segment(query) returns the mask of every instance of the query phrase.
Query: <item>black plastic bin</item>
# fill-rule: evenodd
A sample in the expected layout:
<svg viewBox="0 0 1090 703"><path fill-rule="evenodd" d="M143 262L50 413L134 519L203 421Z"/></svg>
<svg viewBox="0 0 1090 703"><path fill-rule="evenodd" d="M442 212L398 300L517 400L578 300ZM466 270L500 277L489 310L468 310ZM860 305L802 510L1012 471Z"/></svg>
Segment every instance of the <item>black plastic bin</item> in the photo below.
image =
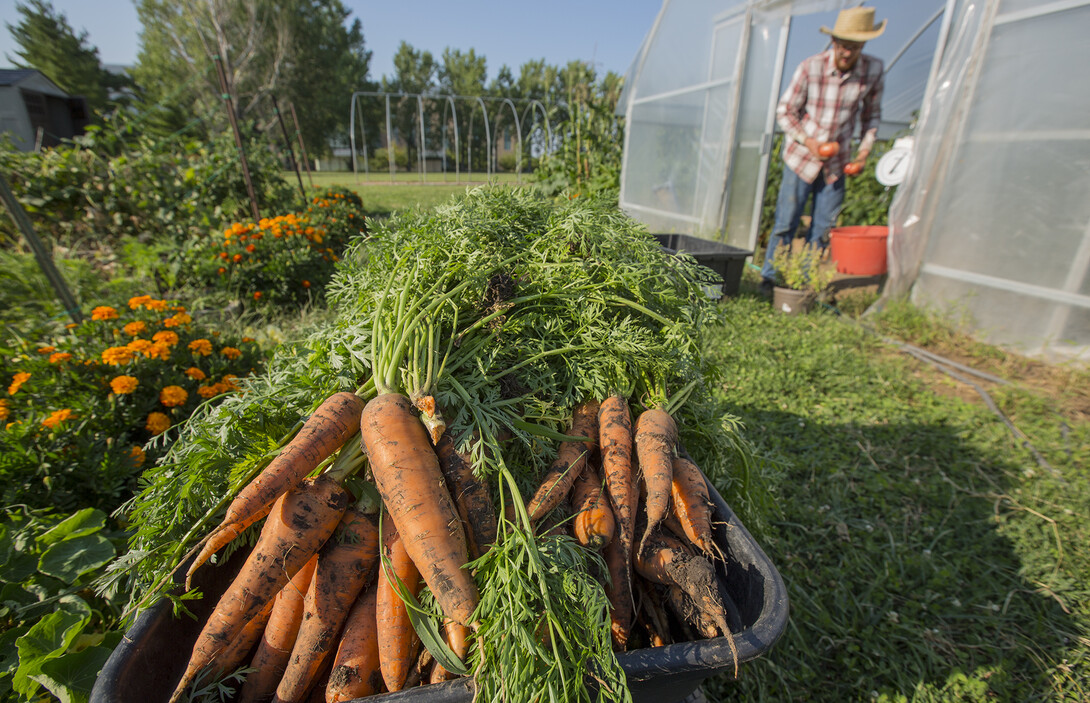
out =
<svg viewBox="0 0 1090 703"><path fill-rule="evenodd" d="M201 568L193 580L208 597L187 604L199 621L186 617L174 618L169 601L163 600L138 618L104 666L90 696L91 703L158 703L166 701L184 670L191 648L218 595L224 592L246 556L241 550L221 566ZM725 577L728 592L738 610L743 629L733 634L740 665L767 653L785 629L789 611L787 593L779 573L741 522L709 483L714 507L715 539L728 558L725 565L719 563L720 575ZM618 654L635 702L664 703L685 699L709 676L733 672L733 657L725 638L719 637ZM377 703L413 702L418 703L471 703L474 691L470 679L458 680L360 699Z"/></svg>
<svg viewBox="0 0 1090 703"><path fill-rule="evenodd" d="M663 248L671 253L684 252L694 257L698 263L716 272L722 279L721 297L737 295L746 259L753 254L752 250L747 250L685 234L653 234Z"/></svg>

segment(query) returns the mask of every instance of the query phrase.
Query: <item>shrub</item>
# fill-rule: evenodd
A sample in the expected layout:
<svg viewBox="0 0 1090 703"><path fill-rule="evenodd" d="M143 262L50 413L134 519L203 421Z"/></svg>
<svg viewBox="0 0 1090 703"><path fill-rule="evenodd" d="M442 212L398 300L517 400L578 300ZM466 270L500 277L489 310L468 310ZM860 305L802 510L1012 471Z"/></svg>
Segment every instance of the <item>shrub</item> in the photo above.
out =
<svg viewBox="0 0 1090 703"><path fill-rule="evenodd" d="M262 361L256 345L246 339L237 339L195 322L181 306L139 295L123 306L98 306L82 324L72 323L42 343L17 335L4 344L0 371L0 494L5 504L16 503L67 510L77 507L113 508L130 495L137 472L163 454L165 441L149 443L152 438L172 436L172 428L185 421L201 402L211 402L237 389L236 380L253 372Z"/></svg>
<svg viewBox="0 0 1090 703"><path fill-rule="evenodd" d="M140 133L137 118L119 110L100 126L88 127L88 134L39 153L18 151L8 139L0 142L0 169L9 174L13 192L27 210L40 236L49 242L80 251L116 248L126 236L180 243L189 236L250 211L247 190L239 165L238 151L229 132L205 141L178 134L163 138ZM290 185L281 177L276 155L248 129L246 153L259 203L275 203L293 197ZM16 247L21 239L8 217L0 218L0 245Z"/></svg>
<svg viewBox="0 0 1090 703"><path fill-rule="evenodd" d="M187 282L212 288L255 303L296 306L320 297L338 259L350 240L364 230L365 220L359 196L345 188L331 188L314 197L306 211L253 221L235 222L224 231L192 241L184 252L180 268L186 275Z"/></svg>

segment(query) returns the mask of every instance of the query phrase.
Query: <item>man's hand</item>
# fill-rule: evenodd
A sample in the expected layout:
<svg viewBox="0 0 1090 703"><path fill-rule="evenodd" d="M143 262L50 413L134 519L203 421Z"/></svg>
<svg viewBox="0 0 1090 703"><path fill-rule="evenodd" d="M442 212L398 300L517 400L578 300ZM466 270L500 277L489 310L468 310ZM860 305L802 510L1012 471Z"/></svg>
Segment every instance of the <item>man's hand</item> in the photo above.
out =
<svg viewBox="0 0 1090 703"><path fill-rule="evenodd" d="M863 171L867 157L869 156L869 151L865 150L860 150L857 154L854 160L845 165L844 170L845 175L851 177L858 175Z"/></svg>
<svg viewBox="0 0 1090 703"><path fill-rule="evenodd" d="M819 148L822 142L819 141L812 137L807 137L804 143L804 145L809 151L813 157L822 161L826 160L828 157L820 155Z"/></svg>

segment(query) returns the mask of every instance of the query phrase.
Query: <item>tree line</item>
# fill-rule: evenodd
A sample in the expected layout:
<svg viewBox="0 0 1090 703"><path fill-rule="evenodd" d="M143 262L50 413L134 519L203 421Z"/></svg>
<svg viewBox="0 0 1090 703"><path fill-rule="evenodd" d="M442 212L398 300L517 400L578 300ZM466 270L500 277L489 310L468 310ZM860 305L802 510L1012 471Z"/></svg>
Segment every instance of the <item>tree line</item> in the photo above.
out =
<svg viewBox="0 0 1090 703"><path fill-rule="evenodd" d="M473 49L446 48L437 56L402 42L394 57L394 75L373 79L370 75L372 52L366 48L362 24L340 0L137 0L136 8L142 27L137 62L124 73L107 71L85 32L77 33L48 0L17 1L18 22L6 24L18 48L8 60L19 67L39 69L68 93L84 96L96 120L121 107L139 112L144 130L166 134L187 130L198 136L228 128L221 81L225 82L239 120L264 131L278 130L272 98L282 107L292 104L298 112L301 134L311 155L329 154L331 144L348 142L350 100L354 91L473 96L540 101L549 112L557 145L576 136L570 172L590 176L591 147L616 148L618 126L612 112L623 80L612 72L599 76L590 64L577 60L560 67L537 59L527 61L516 71L504 64L489 81L487 59ZM419 122L417 107L402 100L397 109L397 132L411 151ZM383 129L384 107L373 101L360 117L371 125L368 140L376 139ZM438 107L430 106L425 121L435 123Z"/></svg>

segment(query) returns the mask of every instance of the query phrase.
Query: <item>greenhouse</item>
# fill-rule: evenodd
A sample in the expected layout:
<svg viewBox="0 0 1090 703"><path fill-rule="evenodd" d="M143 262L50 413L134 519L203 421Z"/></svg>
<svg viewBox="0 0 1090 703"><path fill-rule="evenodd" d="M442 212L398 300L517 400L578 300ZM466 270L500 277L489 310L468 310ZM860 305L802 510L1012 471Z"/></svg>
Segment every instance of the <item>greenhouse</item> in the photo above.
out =
<svg viewBox="0 0 1090 703"><path fill-rule="evenodd" d="M881 302L903 295L958 316L981 339L1052 359L1090 359L1090 167L1089 91L1083 67L1090 64L1090 48L1081 31L1090 24L1088 0L930 0L917 2L868 2L889 28L863 50L883 60L886 70L879 139L909 136L913 145L889 212L889 272ZM691 234L756 251L764 189L770 170L783 167L773 145L776 133L775 106L797 63L825 48L828 37L817 28L832 25L839 10L861 4L828 0L666 1L629 70L618 109L626 123L620 206L654 231Z"/></svg>

